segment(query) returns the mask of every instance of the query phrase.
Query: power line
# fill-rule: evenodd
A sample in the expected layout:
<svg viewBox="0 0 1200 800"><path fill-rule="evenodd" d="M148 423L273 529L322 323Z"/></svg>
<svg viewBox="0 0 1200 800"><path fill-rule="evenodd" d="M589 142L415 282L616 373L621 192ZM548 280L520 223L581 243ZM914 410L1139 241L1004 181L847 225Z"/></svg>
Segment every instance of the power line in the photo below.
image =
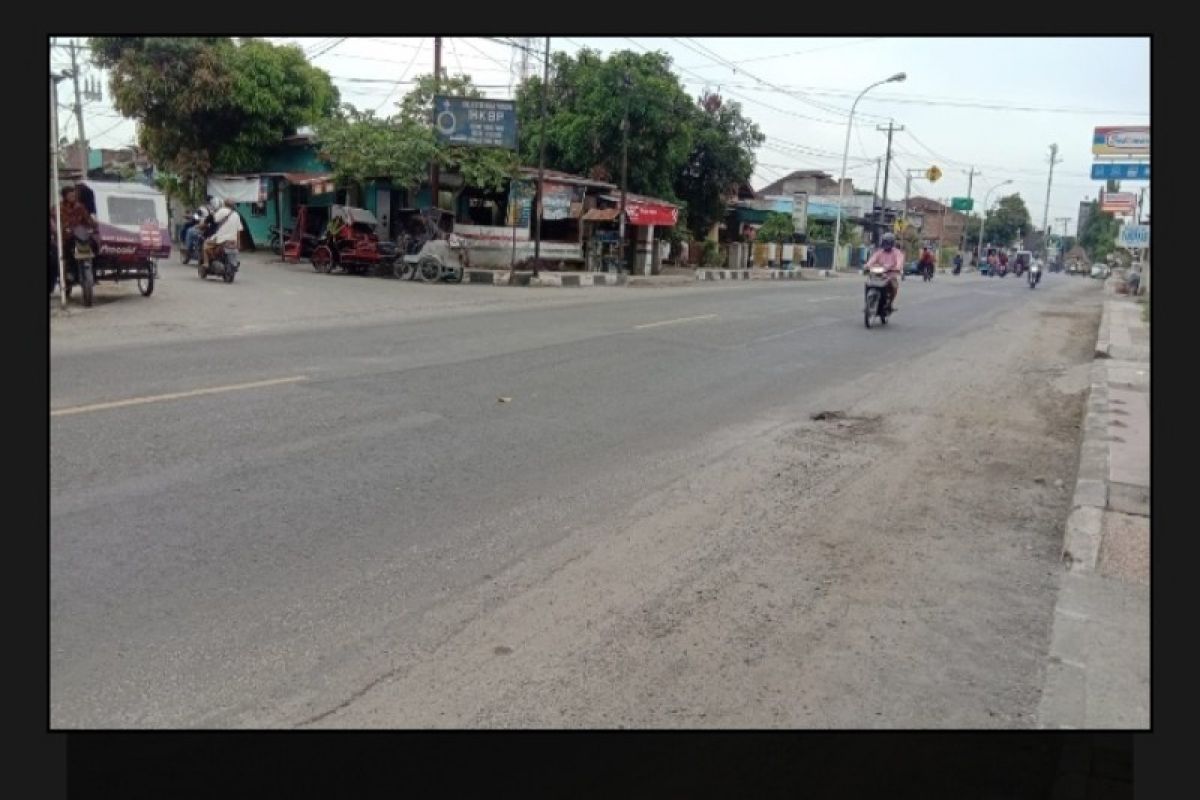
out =
<svg viewBox="0 0 1200 800"><path fill-rule="evenodd" d="M394 88L388 94L382 102L376 107L375 112L377 113L389 102L401 85L401 83L407 76L412 67L421 54L426 39L422 38L409 63L401 75Z"/></svg>
<svg viewBox="0 0 1200 800"><path fill-rule="evenodd" d="M809 54L812 53L835 48L849 46L853 44L860 44L884 37L868 37L861 40L850 42L841 42L831 45L786 53L736 60L729 62L733 64L742 64ZM705 68L702 66L694 68Z"/></svg>

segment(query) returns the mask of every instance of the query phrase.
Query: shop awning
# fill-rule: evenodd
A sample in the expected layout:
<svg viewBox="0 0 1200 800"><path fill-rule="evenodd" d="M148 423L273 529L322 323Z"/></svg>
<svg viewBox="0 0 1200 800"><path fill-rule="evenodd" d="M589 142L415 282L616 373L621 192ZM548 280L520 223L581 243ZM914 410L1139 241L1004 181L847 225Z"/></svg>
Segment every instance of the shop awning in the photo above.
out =
<svg viewBox="0 0 1200 800"><path fill-rule="evenodd" d="M321 194L333 192L335 188L332 174L326 173L283 173L282 175L291 185L309 188L313 194Z"/></svg>

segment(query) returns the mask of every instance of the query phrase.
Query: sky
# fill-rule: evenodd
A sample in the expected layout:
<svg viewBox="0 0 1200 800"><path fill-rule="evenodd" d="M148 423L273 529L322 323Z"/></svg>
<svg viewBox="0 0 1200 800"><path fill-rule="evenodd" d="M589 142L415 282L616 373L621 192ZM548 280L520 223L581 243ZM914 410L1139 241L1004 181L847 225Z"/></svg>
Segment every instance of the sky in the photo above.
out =
<svg viewBox="0 0 1200 800"><path fill-rule="evenodd" d="M891 121L905 129L894 134L888 198L903 197L906 170L923 171L936 164L944 175L935 183L914 177L911 194L941 199L967 195L969 168L976 167L972 191L978 209L987 190L1008 179L1014 182L991 192L990 201L1014 192L1021 193L1038 228L1043 220L1051 143L1059 146L1049 210L1050 221L1067 216L1072 234L1080 200L1096 198L1102 183L1090 180L1092 130L1095 126L1150 123L1149 38L915 38L681 37L553 37L551 51L575 52L586 46L607 54L620 50L666 52L685 89L696 97L706 89L738 103L768 138L758 151L753 186L756 190L796 169L822 169L836 176L840 170L851 104L864 87L902 71L907 80L874 87L859 101L850 138L847 174L858 188L874 189L877 160L884 155L887 135L876 128ZM432 72L433 37L268 37L272 42L300 44L313 63L330 73L344 101L387 115L417 75ZM509 97L520 51L505 42L515 38L443 37L443 66L454 74L467 72L489 97ZM135 142L135 125L112 109L106 84L103 100L85 103L85 129L93 147L119 147ZM60 131L73 140L78 130L68 106L74 101L69 81L60 84ZM51 50L52 70L69 65L65 36ZM536 38L529 66L540 74L544 38ZM1121 188L1138 191L1149 183L1129 182ZM107 76L89 65L84 75Z"/></svg>

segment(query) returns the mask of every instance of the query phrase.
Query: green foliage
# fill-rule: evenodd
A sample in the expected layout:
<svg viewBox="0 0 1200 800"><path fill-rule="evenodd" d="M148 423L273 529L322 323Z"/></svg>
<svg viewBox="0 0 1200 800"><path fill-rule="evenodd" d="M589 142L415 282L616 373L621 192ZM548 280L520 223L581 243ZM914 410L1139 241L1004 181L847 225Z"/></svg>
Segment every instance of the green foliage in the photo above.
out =
<svg viewBox="0 0 1200 800"><path fill-rule="evenodd" d="M715 95L709 94L700 98L692 113L693 142L691 151L674 184L675 195L685 201L688 207L687 224L697 238L706 235L713 225L725 217L728 198L740 184L749 181L755 166L754 151L765 139L758 126L743 115L740 104L726 101Z"/></svg>
<svg viewBox="0 0 1200 800"><path fill-rule="evenodd" d="M1091 213L1087 216L1085 225L1079 236L1079 244L1083 246L1093 261L1104 261L1116 248L1116 239L1119 229L1119 224L1114 215L1109 212L1100 211L1098 202L1092 201L1091 206Z"/></svg>
<svg viewBox="0 0 1200 800"><path fill-rule="evenodd" d="M701 256L700 261L702 266L712 268L721 266L721 254L718 244L710 240L704 240L701 246Z"/></svg>
<svg viewBox="0 0 1200 800"><path fill-rule="evenodd" d="M347 104L340 113L316 126L321 157L330 163L339 184L359 185L372 178L388 176L397 184L417 185L428 172L429 165L437 152L429 126L407 120L389 120L376 118L371 111L359 111Z"/></svg>
<svg viewBox="0 0 1200 800"><path fill-rule="evenodd" d="M765 140L757 126L743 115L740 105L709 94L693 102L671 69L671 59L664 54L621 51L604 58L597 51L585 49L574 55L554 54L546 97L546 166L620 184L623 141L622 120L628 113L628 190L686 204L686 225L695 237L702 239L725 214L727 197L741 183L749 180L754 168L754 149ZM540 143L542 78L526 80L517 93L521 161L536 165Z"/></svg>
<svg viewBox="0 0 1200 800"><path fill-rule="evenodd" d="M110 87L114 105L121 114L138 121L139 143L159 166L177 175L186 194L202 193L205 177L214 171L245 172L257 168L265 152L301 125L313 123L329 115L336 108L338 95L327 73L308 64L300 47L275 45L256 39L233 40L225 37L96 37L89 40L96 65L111 71Z"/></svg>
<svg viewBox="0 0 1200 800"><path fill-rule="evenodd" d="M1000 198L994 211L989 212L986 219L984 233L984 241L1000 246L1009 246L1015 241L1019 230L1026 232L1031 231L1030 216L1026 205L1018 193Z"/></svg>
<svg viewBox="0 0 1200 800"><path fill-rule="evenodd" d="M790 242L795 234L794 223L791 215L773 212L768 214L767 218L763 225L758 229L756 237L757 241L774 242Z"/></svg>
<svg viewBox="0 0 1200 800"><path fill-rule="evenodd" d="M603 59L597 51L584 49L573 56L563 53L553 54L547 100L545 162L547 167L620 183L622 156L622 119L628 112L628 191L676 201L675 186L693 151L696 107L670 68L670 59L665 54L619 51ZM537 164L540 141L542 81L537 77L525 81L517 91L521 159L526 164Z"/></svg>

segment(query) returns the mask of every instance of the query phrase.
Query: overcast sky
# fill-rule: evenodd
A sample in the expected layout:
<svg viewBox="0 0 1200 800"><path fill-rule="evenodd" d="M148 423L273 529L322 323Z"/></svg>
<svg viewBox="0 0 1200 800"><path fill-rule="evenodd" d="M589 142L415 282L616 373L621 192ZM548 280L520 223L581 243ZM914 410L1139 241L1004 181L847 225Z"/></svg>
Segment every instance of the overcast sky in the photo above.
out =
<svg viewBox="0 0 1200 800"><path fill-rule="evenodd" d="M873 88L858 105L850 141L848 174L858 187L874 188L877 160L885 151L887 135L876 129L891 120L905 128L894 136L889 198L904 196L904 170L937 165L945 175L936 184L914 178L911 193L939 199L967 195L967 169L977 167L973 193L978 205L987 189L1009 178L1014 183L992 192L991 200L1016 190L1025 200L1039 228L1045 199L1050 144L1060 145L1049 216L1076 218L1079 200L1096 197L1101 184L1090 180L1092 128L1100 125L1149 124L1149 40L1145 38L875 38L553 37L552 50L574 52L586 45L607 54L621 49L666 51L687 91L696 96L706 88L738 102L767 136L752 183L756 190L796 169L819 169L839 173L849 106L865 86L903 70L908 80ZM315 64L331 74L345 101L386 114L408 89L414 76L432 71L433 38L271 37L273 41L300 43ZM484 38L443 37L443 64L451 73L468 72L489 97L508 97L519 51L503 42ZM85 105L85 127L93 147L118 147L134 142L134 126L113 111L106 85L104 100ZM70 63L64 47L51 51L52 70ZM77 135L72 116L64 112L59 127L72 140ZM60 103L73 102L69 81L60 85ZM1122 187L1136 191L1149 184L1129 182ZM541 74L539 55L530 64ZM534 42L540 54L545 39Z"/></svg>

